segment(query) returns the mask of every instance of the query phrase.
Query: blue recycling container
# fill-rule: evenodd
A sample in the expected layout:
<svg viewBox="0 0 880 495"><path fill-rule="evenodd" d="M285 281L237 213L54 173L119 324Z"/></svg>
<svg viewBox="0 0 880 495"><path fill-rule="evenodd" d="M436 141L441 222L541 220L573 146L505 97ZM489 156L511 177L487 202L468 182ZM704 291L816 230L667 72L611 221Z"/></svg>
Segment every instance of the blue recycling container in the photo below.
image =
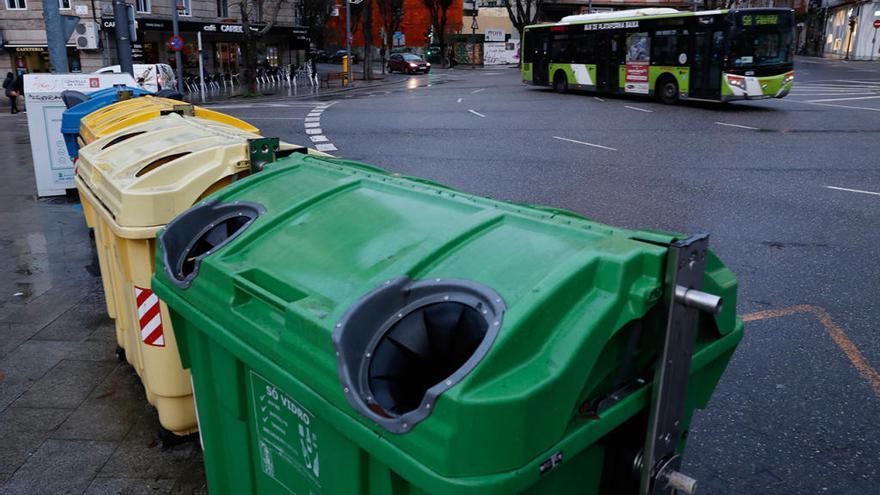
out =
<svg viewBox="0 0 880 495"><path fill-rule="evenodd" d="M99 109L119 101L119 91L131 91L131 96L135 97L154 94L149 91L140 88L117 85L111 88L107 88L90 93L88 100L65 110L62 117L61 129L69 156L73 159L78 156L79 145L77 139L79 132L81 119L87 115Z"/></svg>

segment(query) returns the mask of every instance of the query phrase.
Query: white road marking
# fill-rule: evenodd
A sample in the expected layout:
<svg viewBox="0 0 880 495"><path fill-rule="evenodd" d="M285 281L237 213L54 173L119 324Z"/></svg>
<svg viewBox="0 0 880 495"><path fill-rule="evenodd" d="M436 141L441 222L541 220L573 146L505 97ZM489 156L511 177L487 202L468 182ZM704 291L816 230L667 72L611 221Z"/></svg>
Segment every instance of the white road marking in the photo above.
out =
<svg viewBox="0 0 880 495"><path fill-rule="evenodd" d="M329 142L329 140L326 136L320 135L312 135L314 136L309 136L310 140L315 143L325 142Z"/></svg>
<svg viewBox="0 0 880 495"><path fill-rule="evenodd" d="M267 117L253 116L243 117L248 120L305 120L301 117Z"/></svg>
<svg viewBox="0 0 880 495"><path fill-rule="evenodd" d="M594 96L593 98L598 101L602 102L606 101L604 99L600 97Z"/></svg>
<svg viewBox="0 0 880 495"><path fill-rule="evenodd" d="M327 143L329 144L318 144L314 147L319 151L326 152L333 151L337 151L338 149L337 147L332 144Z"/></svg>
<svg viewBox="0 0 880 495"><path fill-rule="evenodd" d="M462 102L462 98L458 98L457 101L457 103L461 103Z"/></svg>
<svg viewBox="0 0 880 495"><path fill-rule="evenodd" d="M320 123L318 122L307 122L305 123L304 124L305 128L315 128L320 127Z"/></svg>
<svg viewBox="0 0 880 495"><path fill-rule="evenodd" d="M307 117L303 120L305 120L305 122L318 122L320 121L320 117Z"/></svg>
<svg viewBox="0 0 880 495"><path fill-rule="evenodd" d="M725 126L740 128L751 130L758 130L759 128L748 126L743 125L726 123L720 122L715 122L715 124Z"/></svg>
<svg viewBox="0 0 880 495"><path fill-rule="evenodd" d="M475 94L483 91L487 89L488 88L482 88L475 90L471 92L471 94Z"/></svg>
<svg viewBox="0 0 880 495"><path fill-rule="evenodd" d="M307 117L320 117L321 115L321 113L319 112L312 112L307 115Z"/></svg>
<svg viewBox="0 0 880 495"><path fill-rule="evenodd" d="M804 103L821 106L835 107L839 108L852 109L866 110L871 111L880 111L880 108L862 107L857 106L841 105L829 103L804 102L803 102ZM796 99L791 101L797 101Z"/></svg>
<svg viewBox="0 0 880 495"><path fill-rule="evenodd" d="M864 96L860 97L838 98L815 100L810 100L806 103L822 103L842 101L858 100L875 99L880 98L880 96Z"/></svg>
<svg viewBox="0 0 880 495"><path fill-rule="evenodd" d="M468 109L469 112L480 117L485 118L486 116L472 109Z"/></svg>
<svg viewBox="0 0 880 495"><path fill-rule="evenodd" d="M305 131L307 135L318 135L323 133L322 129L318 128L306 128Z"/></svg>
<svg viewBox="0 0 880 495"><path fill-rule="evenodd" d="M851 192L871 195L875 195L880 196L880 192L876 192L854 189L846 188L831 186L822 186L829 189Z"/></svg>
<svg viewBox="0 0 880 495"><path fill-rule="evenodd" d="M598 148L613 151L618 151L617 149L600 145L571 139L557 136L553 136L554 139L556 139L569 142Z"/></svg>
<svg viewBox="0 0 880 495"><path fill-rule="evenodd" d="M630 106L625 105L624 107L633 110L635 110L648 113L653 113L653 110L646 109L638 107Z"/></svg>

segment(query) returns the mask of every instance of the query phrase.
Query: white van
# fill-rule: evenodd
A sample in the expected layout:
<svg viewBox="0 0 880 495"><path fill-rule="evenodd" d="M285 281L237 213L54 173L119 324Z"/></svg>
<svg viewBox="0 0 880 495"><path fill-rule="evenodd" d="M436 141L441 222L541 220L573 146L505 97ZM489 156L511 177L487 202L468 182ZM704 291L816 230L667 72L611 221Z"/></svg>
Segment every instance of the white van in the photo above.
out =
<svg viewBox="0 0 880 495"><path fill-rule="evenodd" d="M162 89L171 89L175 88L175 78L174 73L170 65L166 64L133 64L133 70L135 79L140 87L149 91L156 92ZM96 74L105 73L120 73L121 69L119 65L115 65L102 68L95 72Z"/></svg>

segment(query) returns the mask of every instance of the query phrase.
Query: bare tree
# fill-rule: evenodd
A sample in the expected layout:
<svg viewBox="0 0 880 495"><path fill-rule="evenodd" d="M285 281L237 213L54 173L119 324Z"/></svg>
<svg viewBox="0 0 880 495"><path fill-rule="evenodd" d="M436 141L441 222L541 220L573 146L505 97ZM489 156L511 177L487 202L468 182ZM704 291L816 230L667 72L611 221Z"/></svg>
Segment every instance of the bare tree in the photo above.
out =
<svg viewBox="0 0 880 495"><path fill-rule="evenodd" d="M382 68L384 73L385 64L388 48L393 46L394 33L400 29L404 13L404 0L376 0L381 22L384 31L385 39L382 40L383 45L382 56Z"/></svg>
<svg viewBox="0 0 880 495"><path fill-rule="evenodd" d="M535 24L538 19L539 13L545 0L506 0L504 3L513 27L519 32L519 36L522 41L523 38L525 26Z"/></svg>
<svg viewBox="0 0 880 495"><path fill-rule="evenodd" d="M448 19L448 10L456 0L423 0L424 5L428 8L430 14L433 31L439 42L441 50L441 59L445 68L448 62L446 50L446 37L448 33L447 29Z"/></svg>
<svg viewBox="0 0 880 495"><path fill-rule="evenodd" d="M335 0L301 0L300 3L301 18L303 23L308 27L310 39L314 42L317 47L324 48L325 46L324 26L329 14Z"/></svg>
<svg viewBox="0 0 880 495"><path fill-rule="evenodd" d="M257 58L256 47L257 41L268 33L274 26L282 6L287 0L239 0L238 4L241 15L244 51L243 56L245 64L241 75L243 83L247 89L247 94L257 94L256 74L257 70ZM259 27L251 26L258 23Z"/></svg>
<svg viewBox="0 0 880 495"><path fill-rule="evenodd" d="M365 0L362 2L363 34L364 49L363 68L364 80L372 80L372 72L373 52L372 48L373 40L373 0Z"/></svg>

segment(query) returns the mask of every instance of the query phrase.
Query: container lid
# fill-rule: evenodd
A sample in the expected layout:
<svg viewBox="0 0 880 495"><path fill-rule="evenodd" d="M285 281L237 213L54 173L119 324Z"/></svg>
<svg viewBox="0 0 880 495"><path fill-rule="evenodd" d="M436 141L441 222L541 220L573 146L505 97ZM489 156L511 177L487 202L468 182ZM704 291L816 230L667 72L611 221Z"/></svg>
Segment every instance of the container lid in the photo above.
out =
<svg viewBox="0 0 880 495"><path fill-rule="evenodd" d="M119 87L107 88L96 91L88 95L90 99L66 110L62 117L61 131L65 134L78 134L80 130L80 122L83 117L101 108L111 104L117 102L119 91L127 91L133 97L153 94L143 89L133 87L121 86Z"/></svg>
<svg viewBox="0 0 880 495"><path fill-rule="evenodd" d="M138 98L134 98L118 102L99 109L82 118L79 132L86 143L129 126L152 119L166 113L179 112L229 125L251 133L258 133L259 129L246 122L222 113L196 106L190 105L182 101L146 95Z"/></svg>
<svg viewBox="0 0 880 495"><path fill-rule="evenodd" d="M217 122L196 117L184 117L173 113L130 126L96 140L80 150L77 175L112 219L111 224L121 228L162 226L206 195L234 180L250 173L248 142L253 139L260 139L259 135ZM282 143L279 150L287 152L304 148Z"/></svg>

